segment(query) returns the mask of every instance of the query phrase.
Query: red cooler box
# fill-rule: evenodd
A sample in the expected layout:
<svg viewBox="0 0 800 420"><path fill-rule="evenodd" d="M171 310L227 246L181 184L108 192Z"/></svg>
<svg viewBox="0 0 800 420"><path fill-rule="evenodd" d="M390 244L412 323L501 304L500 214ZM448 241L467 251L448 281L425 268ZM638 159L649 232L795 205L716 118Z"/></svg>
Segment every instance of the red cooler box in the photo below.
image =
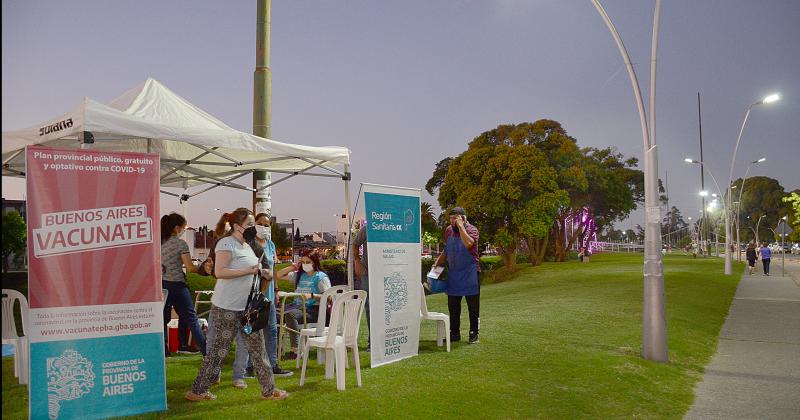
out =
<svg viewBox="0 0 800 420"><path fill-rule="evenodd" d="M168 323L169 345L169 351L173 353L177 352L179 348L178 319L173 319ZM207 332L208 324L206 319L200 318L199 317L198 321L205 334ZM195 340L195 338L192 334L190 346L194 346L195 348L199 348Z"/></svg>

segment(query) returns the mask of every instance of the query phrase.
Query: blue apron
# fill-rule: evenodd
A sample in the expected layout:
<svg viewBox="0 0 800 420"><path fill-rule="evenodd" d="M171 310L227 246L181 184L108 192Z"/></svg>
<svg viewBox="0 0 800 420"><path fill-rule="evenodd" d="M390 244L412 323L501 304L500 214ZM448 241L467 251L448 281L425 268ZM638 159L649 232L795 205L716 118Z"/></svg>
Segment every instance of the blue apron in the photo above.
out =
<svg viewBox="0 0 800 420"><path fill-rule="evenodd" d="M464 245L458 234L455 234L449 238L445 245L445 252L447 257L448 265L447 295L452 296L470 296L479 294L478 272L476 263L473 256Z"/></svg>

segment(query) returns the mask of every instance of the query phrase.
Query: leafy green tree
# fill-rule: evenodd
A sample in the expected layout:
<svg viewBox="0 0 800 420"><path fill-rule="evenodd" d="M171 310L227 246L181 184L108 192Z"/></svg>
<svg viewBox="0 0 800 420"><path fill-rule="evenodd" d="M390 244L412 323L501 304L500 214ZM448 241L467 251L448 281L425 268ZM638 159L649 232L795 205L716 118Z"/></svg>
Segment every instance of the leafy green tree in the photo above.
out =
<svg viewBox="0 0 800 420"><path fill-rule="evenodd" d="M789 224L793 227L793 231L788 240L795 242L800 241L800 195L798 192L800 189L792 192L787 196L782 199L782 201L791 205L791 212L788 219Z"/></svg>
<svg viewBox="0 0 800 420"><path fill-rule="evenodd" d="M571 186L564 186L570 193L570 206L561 210L553 231L556 261L565 261L565 250L570 248L576 241L582 242L585 236L593 233L587 231L588 225L584 224L581 216L584 208L589 209L589 215L599 230L625 218L644 200L644 181L642 171L635 169L638 162L635 158L626 158L612 148L585 148L581 150L580 170L586 180L585 189L578 182ZM571 218L576 224L575 234L571 235L567 223Z"/></svg>
<svg viewBox="0 0 800 420"><path fill-rule="evenodd" d="M428 180L425 186L426 191L431 195L434 195L434 191L440 187L443 183L448 170L450 164L454 159L451 157L446 157L437 163L434 170L432 177Z"/></svg>
<svg viewBox="0 0 800 420"><path fill-rule="evenodd" d="M427 237L429 240L433 238L433 242L422 242L429 246L435 247L436 243L441 241L442 230L439 227L432 204L425 202L421 202L421 226L423 237Z"/></svg>
<svg viewBox="0 0 800 420"><path fill-rule="evenodd" d="M438 201L443 209L458 205L464 207L470 221L480 229L482 240L498 245L506 268L515 265L515 256L521 240L526 240L534 257L543 257L552 223L560 208L567 206L569 198L566 192L558 188L556 171L549 163L543 152L530 141L530 123L516 125L503 125L483 133L470 142L467 150L449 162L446 174L439 188Z"/></svg>
<svg viewBox="0 0 800 420"><path fill-rule="evenodd" d="M8 260L12 254L19 254L25 249L27 236L27 227L25 222L21 215L15 211L9 211L2 214L2 255L3 261L2 268L3 272L8 272L9 267Z"/></svg>
<svg viewBox="0 0 800 420"><path fill-rule="evenodd" d="M741 242L753 240L755 225L762 215L766 216L760 221L758 242L774 240L774 235L770 229L775 227L780 219L791 211L791 204L782 200L787 194L778 181L772 178L763 176L749 177L744 184L744 190L741 194L739 213L739 221ZM733 201L738 201L739 193L743 180L738 178L733 184L737 187L733 190ZM733 211L734 217L737 212Z"/></svg>
<svg viewBox="0 0 800 420"><path fill-rule="evenodd" d="M678 207L672 206L666 213L661 222L661 229L662 239L665 244L669 244L671 246L675 246L678 238L684 236L686 230L689 226L683 218Z"/></svg>
<svg viewBox="0 0 800 420"><path fill-rule="evenodd" d="M273 223L271 226L271 238L276 247L278 254L282 254L288 251L291 247L291 239L290 235L287 230L278 226L278 223Z"/></svg>

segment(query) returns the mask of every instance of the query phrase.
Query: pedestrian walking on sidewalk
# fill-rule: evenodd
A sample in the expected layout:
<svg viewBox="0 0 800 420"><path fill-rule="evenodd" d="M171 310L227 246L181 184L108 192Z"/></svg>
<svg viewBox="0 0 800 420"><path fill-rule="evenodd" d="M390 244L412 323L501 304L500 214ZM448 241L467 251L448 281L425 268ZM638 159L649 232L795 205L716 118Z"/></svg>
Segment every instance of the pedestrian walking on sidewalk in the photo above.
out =
<svg viewBox="0 0 800 420"><path fill-rule="evenodd" d="M771 256L771 249L767 246L766 242L763 242L760 251L763 267L764 275L769 277L769 268Z"/></svg>
<svg viewBox="0 0 800 420"><path fill-rule="evenodd" d="M751 242L748 246L746 250L746 257L748 264L749 275L753 275L757 258L757 253L755 249L755 244Z"/></svg>

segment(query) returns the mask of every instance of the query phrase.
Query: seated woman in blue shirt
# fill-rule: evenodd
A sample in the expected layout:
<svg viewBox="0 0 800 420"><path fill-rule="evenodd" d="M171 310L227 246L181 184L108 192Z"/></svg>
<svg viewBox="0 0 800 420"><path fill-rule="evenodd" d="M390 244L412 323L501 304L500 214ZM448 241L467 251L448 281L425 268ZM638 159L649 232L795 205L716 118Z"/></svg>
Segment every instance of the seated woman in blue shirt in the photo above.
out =
<svg viewBox="0 0 800 420"><path fill-rule="evenodd" d="M319 304L322 293L331 287L330 279L321 269L319 253L315 250L306 250L301 253L300 262L281 269L278 273L278 278L282 280L290 280L296 284L295 293L305 294L307 322L316 322L319 311ZM296 298L294 302L285 307L285 324L293 330L299 331L303 316L301 298ZM287 358L296 360L299 337L297 333L290 333L291 345L291 351Z"/></svg>

